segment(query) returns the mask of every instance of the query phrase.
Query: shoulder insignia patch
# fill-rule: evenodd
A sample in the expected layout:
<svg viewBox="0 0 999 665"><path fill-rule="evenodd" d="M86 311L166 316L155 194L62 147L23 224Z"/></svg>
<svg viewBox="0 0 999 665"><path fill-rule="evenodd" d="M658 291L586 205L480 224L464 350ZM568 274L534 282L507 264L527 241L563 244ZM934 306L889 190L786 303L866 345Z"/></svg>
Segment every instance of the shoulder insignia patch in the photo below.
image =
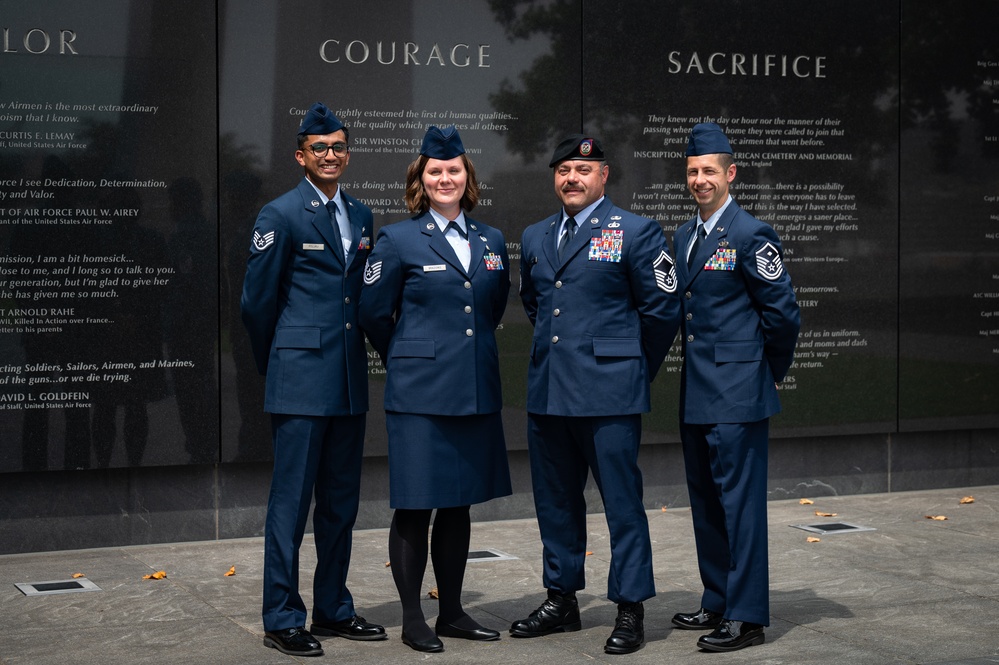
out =
<svg viewBox="0 0 999 665"><path fill-rule="evenodd" d="M774 281L781 277L784 270L782 260L780 253L774 245L768 241L759 249L755 252L757 271L761 277L770 281Z"/></svg>
<svg viewBox="0 0 999 665"><path fill-rule="evenodd" d="M363 279L364 283L368 285L374 284L379 279L381 275L382 261L378 261L374 263L366 262L364 270Z"/></svg>
<svg viewBox="0 0 999 665"><path fill-rule="evenodd" d="M375 284L382 275L382 261L376 261L373 263L367 260L364 264L364 284Z"/></svg>
<svg viewBox="0 0 999 665"><path fill-rule="evenodd" d="M258 251L264 251L275 242L276 232L272 231L262 235L259 231L254 230L253 239L253 247Z"/></svg>
<svg viewBox="0 0 999 665"><path fill-rule="evenodd" d="M660 254L653 263L653 269L656 283L659 289L667 293L672 293L676 292L677 286L677 281L673 259L662 249Z"/></svg>

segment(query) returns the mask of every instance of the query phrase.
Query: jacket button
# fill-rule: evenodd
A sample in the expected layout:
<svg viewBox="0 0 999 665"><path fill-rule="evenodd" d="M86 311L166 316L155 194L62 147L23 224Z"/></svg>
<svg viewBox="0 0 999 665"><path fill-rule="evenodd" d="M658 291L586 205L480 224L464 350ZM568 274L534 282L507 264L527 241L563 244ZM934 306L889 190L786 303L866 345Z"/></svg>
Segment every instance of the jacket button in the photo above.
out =
<svg viewBox="0 0 999 665"><path fill-rule="evenodd" d="M560 309L556 308L553 312L553 314L556 318L557 317L560 315Z"/></svg>
<svg viewBox="0 0 999 665"><path fill-rule="evenodd" d="M692 320L693 316L692 313L687 313L685 318L688 321Z"/></svg>
<svg viewBox="0 0 999 665"><path fill-rule="evenodd" d="M349 297L350 296L344 298L344 300L345 304L349 304L351 302Z"/></svg>
<svg viewBox="0 0 999 665"><path fill-rule="evenodd" d="M552 341L553 344L557 344L559 340L558 336L553 336Z"/></svg>
<svg viewBox="0 0 999 665"><path fill-rule="evenodd" d="M471 329L467 329L465 332L466 336L469 337L473 336L473 330Z"/></svg>
<svg viewBox="0 0 999 665"><path fill-rule="evenodd" d="M469 289L471 288L471 284L469 281L465 281L464 283L464 287L465 289Z"/></svg>
<svg viewBox="0 0 999 665"><path fill-rule="evenodd" d="M464 308L464 312L467 313L471 313L472 309L471 306L467 306L467 304Z"/></svg>
<svg viewBox="0 0 999 665"><path fill-rule="evenodd" d="M692 295L690 291L685 292L685 296L688 300L691 299Z"/></svg>
<svg viewBox="0 0 999 665"><path fill-rule="evenodd" d="M688 335L687 340L687 342L693 342L694 340L694 336L692 335Z"/></svg>
<svg viewBox="0 0 999 665"><path fill-rule="evenodd" d="M555 287L557 288L561 288L562 286L563 285L561 280L559 280L555 282Z"/></svg>
<svg viewBox="0 0 999 665"><path fill-rule="evenodd" d="M350 323L346 323L346 326L345 326L347 330L351 330L352 328L352 324Z"/></svg>

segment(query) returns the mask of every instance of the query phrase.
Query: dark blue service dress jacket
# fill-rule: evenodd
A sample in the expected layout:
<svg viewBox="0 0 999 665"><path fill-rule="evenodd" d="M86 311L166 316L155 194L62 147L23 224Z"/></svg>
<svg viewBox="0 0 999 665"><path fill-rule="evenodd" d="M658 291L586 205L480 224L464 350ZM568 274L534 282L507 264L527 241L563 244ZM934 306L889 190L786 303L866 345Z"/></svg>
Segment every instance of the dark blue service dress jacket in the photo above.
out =
<svg viewBox="0 0 999 665"><path fill-rule="evenodd" d="M341 192L352 231L352 246L346 258L332 226L331 218L312 185L304 177L297 187L267 204L257 216L241 301L242 317L248 332L258 370L266 375L265 410L271 413L322 416L357 415L368 411L367 360L363 334L358 325L357 310L365 262L370 251L373 226L371 211L363 203Z"/></svg>
<svg viewBox="0 0 999 665"><path fill-rule="evenodd" d="M557 257L556 238L562 211L527 228L522 236L521 299L534 329L529 365L527 410L531 413L558 416L599 416L636 414L650 411L650 386L676 335L679 316L676 276L664 234L658 223L618 208L606 197L587 219L577 219L578 229L562 262Z"/></svg>
<svg viewBox="0 0 999 665"><path fill-rule="evenodd" d="M685 361L681 384L680 420L690 424L741 423L756 422L780 412L780 405L775 382L782 381L791 365L800 324L800 314L789 275L783 266L780 240L771 226L760 221L739 207L733 200L718 220L712 232L701 244L689 270L683 259L677 261L683 317L681 334ZM673 241L676 255L684 258L698 220L696 216L676 230Z"/></svg>
<svg viewBox="0 0 999 665"><path fill-rule="evenodd" d="M387 411L448 416L461 416L500 412L502 405L497 346L494 332L506 308L510 286L509 263L504 238L499 230L465 217L471 256L469 270L465 270L429 212L382 228L366 268L361 310L361 323L371 343L385 363L387 371L384 405Z"/></svg>

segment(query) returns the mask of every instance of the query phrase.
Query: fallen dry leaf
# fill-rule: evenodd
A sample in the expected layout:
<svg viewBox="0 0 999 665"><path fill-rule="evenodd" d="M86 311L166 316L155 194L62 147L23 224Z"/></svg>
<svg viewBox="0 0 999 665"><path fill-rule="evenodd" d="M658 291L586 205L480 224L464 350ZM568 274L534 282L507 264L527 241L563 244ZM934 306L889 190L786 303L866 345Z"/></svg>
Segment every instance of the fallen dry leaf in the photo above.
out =
<svg viewBox="0 0 999 665"><path fill-rule="evenodd" d="M224 572L224 576L233 576L237 573L236 572L235 566L232 566L225 574Z"/></svg>
<svg viewBox="0 0 999 665"><path fill-rule="evenodd" d="M662 512L666 512L667 511L667 507L666 506L662 506L661 509Z"/></svg>
<svg viewBox="0 0 999 665"><path fill-rule="evenodd" d="M942 515L926 515L925 518L928 519L938 521L944 521L948 519L946 516Z"/></svg>
<svg viewBox="0 0 999 665"><path fill-rule="evenodd" d="M806 538L806 542L810 543L814 543L821 542L821 539L817 537L811 536Z"/></svg>
<svg viewBox="0 0 999 665"><path fill-rule="evenodd" d="M810 505L814 504L814 501L810 499L806 498L802 498L798 501L800 505Z"/></svg>
<svg viewBox="0 0 999 665"><path fill-rule="evenodd" d="M157 579L155 580L163 579L167 577L166 571L158 571L149 575L143 576L143 579Z"/></svg>
<svg viewBox="0 0 999 665"><path fill-rule="evenodd" d="M439 594L438 589L437 587L433 587L428 593L428 597L433 599L437 599L439 598Z"/></svg>
<svg viewBox="0 0 999 665"><path fill-rule="evenodd" d="M389 567L391 566L391 562L390 561L386 561L384 565L386 566L384 567Z"/></svg>
<svg viewBox="0 0 999 665"><path fill-rule="evenodd" d="M586 551L585 555L588 556L589 556L593 555L593 551Z"/></svg>
<svg viewBox="0 0 999 665"><path fill-rule="evenodd" d="M967 497L963 497L960 501L959 504L970 504L975 502L975 500L973 496L965 496Z"/></svg>
<svg viewBox="0 0 999 665"><path fill-rule="evenodd" d="M80 572L72 574L72 578L75 579L82 578L86 576L84 573L78 573Z"/></svg>
<svg viewBox="0 0 999 665"><path fill-rule="evenodd" d="M822 517L834 517L839 515L836 513L825 512L819 511L815 511L814 515Z"/></svg>

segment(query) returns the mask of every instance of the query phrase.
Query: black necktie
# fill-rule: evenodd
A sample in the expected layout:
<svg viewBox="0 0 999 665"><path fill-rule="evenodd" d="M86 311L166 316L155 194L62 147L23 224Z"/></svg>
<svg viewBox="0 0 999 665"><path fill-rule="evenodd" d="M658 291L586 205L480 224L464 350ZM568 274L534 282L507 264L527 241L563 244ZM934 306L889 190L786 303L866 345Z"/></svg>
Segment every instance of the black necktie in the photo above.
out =
<svg viewBox="0 0 999 665"><path fill-rule="evenodd" d="M459 235L462 239L467 240L468 238L467 233L454 221L449 221L444 231L445 236L449 230L453 228L457 231Z"/></svg>
<svg viewBox="0 0 999 665"><path fill-rule="evenodd" d="M571 243L576 227L575 219L571 217L566 221L564 230L557 247L557 252L559 261L563 260L567 246Z"/></svg>
<svg viewBox="0 0 999 665"><path fill-rule="evenodd" d="M706 235L704 224L698 223L696 237L688 255L687 264L689 268L693 266L694 258L697 253L702 241Z"/></svg>
<svg viewBox="0 0 999 665"><path fill-rule="evenodd" d="M326 207L329 213L336 240L339 244L338 249L343 250L344 246L343 239L340 230L339 223L337 217L338 207L334 200L331 199L326 203Z"/></svg>

